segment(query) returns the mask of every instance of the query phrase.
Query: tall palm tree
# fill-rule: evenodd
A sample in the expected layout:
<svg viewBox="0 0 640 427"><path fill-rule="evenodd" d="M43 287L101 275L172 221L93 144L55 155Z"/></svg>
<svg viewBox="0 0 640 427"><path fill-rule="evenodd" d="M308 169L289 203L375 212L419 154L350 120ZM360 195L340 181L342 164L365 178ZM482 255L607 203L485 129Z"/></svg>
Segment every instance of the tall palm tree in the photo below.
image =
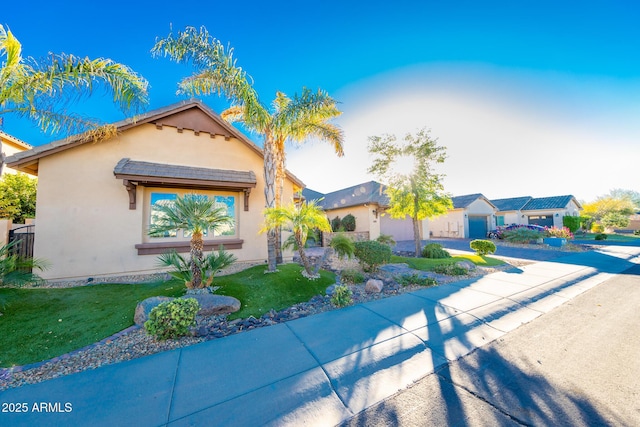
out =
<svg viewBox="0 0 640 427"><path fill-rule="evenodd" d="M0 119L3 115L12 114L35 121L42 131L55 133L61 131L67 134L85 132L87 138L108 138L115 134L115 126L101 126L94 120L72 113L68 113L65 109L69 102L91 95L97 88L106 89L112 93L113 100L122 110L137 109L147 103L147 81L126 66L104 58L93 59L64 54L51 54L43 61L39 62L32 58L23 59L21 44L11 31L0 25Z"/></svg>
<svg viewBox="0 0 640 427"><path fill-rule="evenodd" d="M339 157L343 155L343 134L340 128L328 122L342 113L336 108L336 101L323 90L312 91L304 87L302 93L291 98L278 91L270 108L262 103L253 85L253 79L236 63L232 48L227 48L218 40L210 36L205 28L188 27L182 32L157 40L152 50L154 56L167 56L179 63L192 64L196 70L193 75L182 80L179 84L178 93L196 96L213 94L224 95L232 105L221 115L228 122L241 122L248 129L264 137L265 208L281 207L285 175L285 142L290 141L301 143L312 136L331 143ZM272 229L267 233L268 247L268 271L276 271L279 230Z"/></svg>
<svg viewBox="0 0 640 427"><path fill-rule="evenodd" d="M190 247L190 267L192 274L192 288L202 288L202 273L201 266L203 259L203 234L209 230L214 232L224 225L233 224L233 218L227 215L225 208L217 208L214 199L192 194L188 194L183 197L179 197L167 203L158 203L153 207L156 211L151 225L148 232L150 236L162 236L167 232L181 229L191 234Z"/></svg>
<svg viewBox="0 0 640 427"><path fill-rule="evenodd" d="M303 264L305 270L304 275L312 279L320 276L312 270L309 259L307 257L304 248L309 231L316 228L322 231L331 231L331 226L322 208L317 205L315 200L298 204L292 202L286 206L265 209L265 222L260 232L265 232L282 227L289 228L293 233L297 249Z"/></svg>

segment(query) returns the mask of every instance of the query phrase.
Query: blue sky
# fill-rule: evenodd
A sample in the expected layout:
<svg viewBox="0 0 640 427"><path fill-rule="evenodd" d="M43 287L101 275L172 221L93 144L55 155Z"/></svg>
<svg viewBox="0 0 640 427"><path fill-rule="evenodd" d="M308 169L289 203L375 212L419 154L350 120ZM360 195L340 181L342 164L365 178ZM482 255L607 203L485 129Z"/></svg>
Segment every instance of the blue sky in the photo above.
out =
<svg viewBox="0 0 640 427"><path fill-rule="evenodd" d="M127 64L150 82L150 110L181 100L175 94L177 80L192 73L189 67L150 57L149 51L157 37L188 26L206 26L211 34L234 47L239 64L252 75L263 102L270 103L277 89L292 95L304 87L325 89L339 101L344 114L336 121L345 131L345 158L338 159L319 141L288 149L288 168L314 190L327 192L376 178L365 174L370 162L366 149L367 137L387 133L401 135L426 127L447 150L448 158L440 171L446 175L444 188L455 196L479 192L490 198L574 194L578 199L590 201L616 187L640 191L637 163L640 134L640 7L631 2L603 1L397 1L247 2L193 1L181 5L173 1L116 1L105 3L70 1L27 3L12 2L1 9L0 23L9 27L22 43L24 56L41 57L50 52L109 58ZM103 95L74 105L75 110L111 123L125 117ZM36 132L28 123L5 116L3 130L36 146L56 139ZM203 100L218 112L226 107L224 100L209 96Z"/></svg>

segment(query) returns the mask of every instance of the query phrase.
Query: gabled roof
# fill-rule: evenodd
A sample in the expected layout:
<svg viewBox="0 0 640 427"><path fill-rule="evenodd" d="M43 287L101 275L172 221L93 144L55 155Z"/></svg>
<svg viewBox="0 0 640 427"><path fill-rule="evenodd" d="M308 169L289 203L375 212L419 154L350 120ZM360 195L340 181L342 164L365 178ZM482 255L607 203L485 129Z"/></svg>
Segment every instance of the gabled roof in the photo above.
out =
<svg viewBox="0 0 640 427"><path fill-rule="evenodd" d="M24 150L28 150L34 147L31 146L31 145L11 135L0 130L0 141L12 144Z"/></svg>
<svg viewBox="0 0 640 427"><path fill-rule="evenodd" d="M495 207L485 196L480 193L476 193L474 194L459 196L452 197L451 200L453 204L453 209L462 209L466 208L474 202L479 199L481 199L485 201L493 207Z"/></svg>
<svg viewBox="0 0 640 427"><path fill-rule="evenodd" d="M302 190L302 195L306 201L316 200L320 200L326 196L322 193L306 188Z"/></svg>
<svg viewBox="0 0 640 427"><path fill-rule="evenodd" d="M241 132L223 119L206 105L199 100L191 99L151 111L144 114L113 123L119 133L144 124L152 124L161 129L164 125L176 127L179 133L188 128L197 134L201 132L208 133L212 136L221 135L228 139L233 137L239 140L263 158L263 150L250 140ZM38 159L94 141L81 135L72 136L30 149L13 155L6 159L7 166L37 174ZM287 171L287 175L297 186L304 187L302 181Z"/></svg>
<svg viewBox="0 0 640 427"><path fill-rule="evenodd" d="M498 210L503 212L508 211L518 211L523 209L524 207L532 198L531 196L525 196L521 197L510 198L490 200L498 209Z"/></svg>
<svg viewBox="0 0 640 427"><path fill-rule="evenodd" d="M327 210L336 209L346 207L357 206L372 203L378 204L380 206L388 206L389 200L385 193L386 187L382 184L374 181L364 183L323 195L325 199L320 202L320 206Z"/></svg>
<svg viewBox="0 0 640 427"><path fill-rule="evenodd" d="M576 205L581 209L581 206L574 196L570 195L563 195L565 196L560 196L537 198L533 198L524 206L522 210L534 210L557 209L563 209L567 207L569 203L573 200Z"/></svg>

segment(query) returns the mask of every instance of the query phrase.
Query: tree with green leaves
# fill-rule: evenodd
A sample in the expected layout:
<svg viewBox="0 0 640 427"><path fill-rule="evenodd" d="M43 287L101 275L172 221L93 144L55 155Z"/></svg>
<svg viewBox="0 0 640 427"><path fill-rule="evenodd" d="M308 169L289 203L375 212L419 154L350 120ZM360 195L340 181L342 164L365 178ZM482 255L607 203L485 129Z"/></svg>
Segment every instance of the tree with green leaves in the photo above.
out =
<svg viewBox="0 0 640 427"><path fill-rule="evenodd" d="M86 138L97 139L104 139L114 136L116 129L112 126L102 125L92 119L66 111L70 102L89 96L98 89L104 89L112 93L113 101L123 110L136 109L147 103L147 81L126 66L104 58L92 59L66 54L51 54L42 61L22 57L22 46L10 30L0 26L0 121L6 115L13 115L26 118L34 122L45 132L49 133L63 132L67 134L84 133Z"/></svg>
<svg viewBox="0 0 640 427"><path fill-rule="evenodd" d="M202 278L203 250L204 245L203 236L208 231L214 233L223 226L233 223L233 218L227 215L225 207L217 207L214 199L194 194L188 194L173 200L164 200L154 206L154 212L151 226L149 228L148 234L153 237L164 236L165 233L182 229L186 232L191 234L190 247L190 263L192 282L190 287L197 288L204 287Z"/></svg>
<svg viewBox="0 0 640 427"><path fill-rule="evenodd" d="M398 141L395 135L374 136L369 138L368 152L374 157L373 163L368 172L374 174L387 186L386 193L389 198L390 208L386 211L392 218L403 219L407 216L412 217L416 257L420 256L422 240L420 222L425 219L435 217L444 214L453 207L450 197L444 190L441 180L443 176L434 172L435 164L443 163L446 157L445 148L437 145L437 139L432 138L428 130L422 129L414 135L408 133L403 140Z"/></svg>
<svg viewBox="0 0 640 427"><path fill-rule="evenodd" d="M6 173L0 180L0 218L5 218L10 219L15 223L24 223L26 218L35 218L36 201L37 179L29 177L28 175L21 173L14 174Z"/></svg>
<svg viewBox="0 0 640 427"><path fill-rule="evenodd" d="M274 229L284 227L292 231L295 241L295 246L297 249L304 267L303 275L311 280L320 277L317 271L313 271L309 260L305 252L305 245L308 234L310 230L317 229L321 231L331 231L331 227L322 208L317 205L315 201L310 201L299 204L292 202L286 206L270 208L265 209L265 221L261 232L267 232Z"/></svg>
<svg viewBox="0 0 640 427"><path fill-rule="evenodd" d="M583 205L583 215L609 229L626 227L629 223L629 217L635 213L638 209L633 200L630 193L620 194L613 191L609 195L598 197L594 202Z"/></svg>
<svg viewBox="0 0 640 427"><path fill-rule="evenodd" d="M268 209L282 206L282 198L285 176L285 142L301 143L312 137L331 143L339 157L343 155L343 134L340 128L329 121L341 114L336 105L336 101L324 91L303 88L301 94L290 97L278 91L270 105L262 103L253 85L253 80L236 62L232 48L226 47L218 40L212 37L204 27L199 28L187 27L184 31L157 40L152 50L154 56L166 56L178 63L191 64L195 69L195 73L179 82L178 94L186 94L193 96L214 94L226 96L231 106L220 115L227 121L242 123L245 128L263 137L265 196L265 205ZM268 271L275 272L280 248L279 230L271 228L267 234L268 246Z"/></svg>

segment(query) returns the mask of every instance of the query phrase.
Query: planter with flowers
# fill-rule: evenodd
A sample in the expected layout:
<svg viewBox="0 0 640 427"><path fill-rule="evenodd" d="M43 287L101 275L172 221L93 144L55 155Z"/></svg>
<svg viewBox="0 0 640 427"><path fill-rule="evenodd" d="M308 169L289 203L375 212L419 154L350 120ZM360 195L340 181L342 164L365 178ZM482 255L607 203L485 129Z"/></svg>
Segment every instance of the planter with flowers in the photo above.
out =
<svg viewBox="0 0 640 427"><path fill-rule="evenodd" d="M548 236L543 239L543 243L548 245L552 247L561 247L566 245L568 239L573 239L573 233L566 227L559 228L554 226L545 230L545 235Z"/></svg>

